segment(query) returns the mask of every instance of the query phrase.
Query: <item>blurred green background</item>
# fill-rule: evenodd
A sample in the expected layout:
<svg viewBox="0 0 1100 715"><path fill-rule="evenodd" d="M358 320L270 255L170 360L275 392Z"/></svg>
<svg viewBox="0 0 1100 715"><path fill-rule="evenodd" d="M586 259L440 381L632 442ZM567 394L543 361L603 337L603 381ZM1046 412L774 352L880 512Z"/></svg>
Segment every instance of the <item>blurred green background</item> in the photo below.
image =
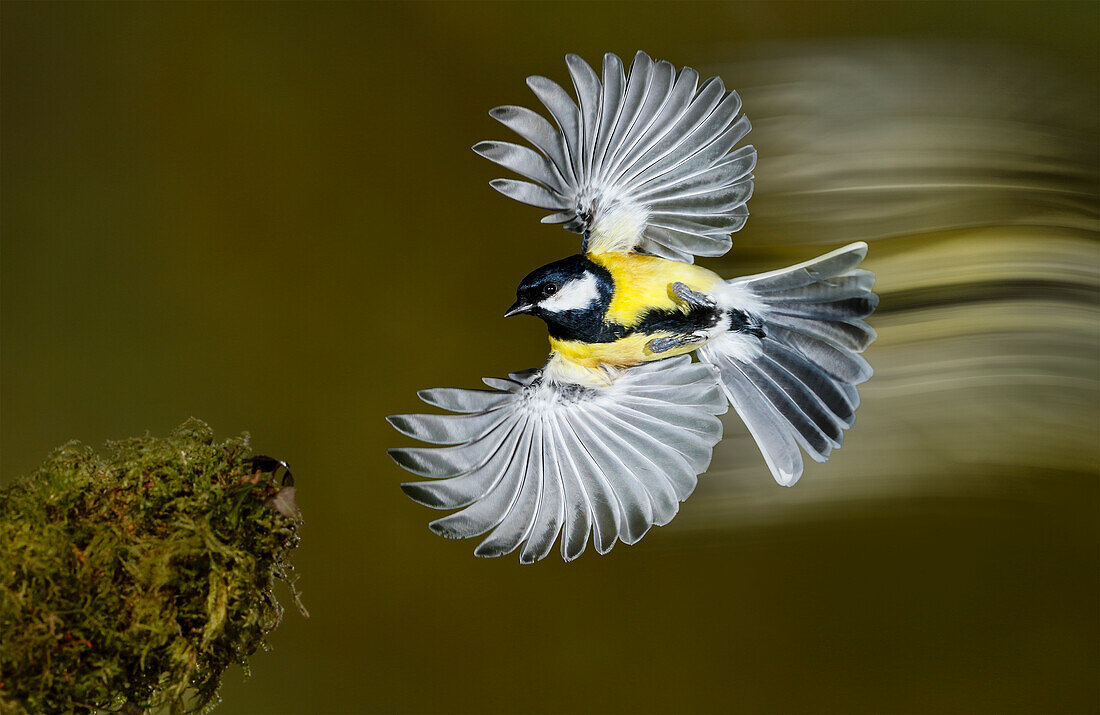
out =
<svg viewBox="0 0 1100 715"><path fill-rule="evenodd" d="M284 457L294 469L307 522L296 561L310 620L290 612L247 678L236 668L225 679L223 713L358 711L1076 711L1097 711L1100 657L1098 509L1097 106L1099 12L1097 3L382 4L6 3L2 11L1 480L9 483L71 437L90 443L170 429L194 414L223 435L249 429L258 451ZM440 541L424 527L433 514L403 497L385 447L407 444L382 417L418 409L414 390L435 385L474 386L479 377L542 364L547 348L542 323L500 318L529 269L576 251L576 237L537 223L539 212L499 197L486 184L498 171L468 150L478 139L511 137L485 114L496 104L533 104L522 78L541 73L568 85L563 54L630 56L637 50L722 77L743 95L760 155L752 217L727 258L707 264L732 276L798 262L854 239L868 239L882 301L861 414L843 449L789 491L775 486L743 427L730 418L712 470L672 524L606 556L520 568L515 559L474 560L471 544Z"/></svg>

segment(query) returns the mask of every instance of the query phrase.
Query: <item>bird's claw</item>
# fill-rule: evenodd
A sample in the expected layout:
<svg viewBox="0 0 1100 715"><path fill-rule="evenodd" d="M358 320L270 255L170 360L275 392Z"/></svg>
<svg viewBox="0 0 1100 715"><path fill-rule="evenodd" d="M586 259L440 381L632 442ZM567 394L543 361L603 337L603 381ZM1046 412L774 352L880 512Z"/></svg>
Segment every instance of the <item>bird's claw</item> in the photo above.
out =
<svg viewBox="0 0 1100 715"><path fill-rule="evenodd" d="M670 292L674 298L692 308L703 308L708 309L713 308L717 305L713 298L703 293L694 291L685 284L681 282L673 282L670 287Z"/></svg>
<svg viewBox="0 0 1100 715"><path fill-rule="evenodd" d="M691 346L697 346L706 342L707 338L706 334L698 332L692 333L652 339L646 345L646 349L652 354L660 354L674 349Z"/></svg>

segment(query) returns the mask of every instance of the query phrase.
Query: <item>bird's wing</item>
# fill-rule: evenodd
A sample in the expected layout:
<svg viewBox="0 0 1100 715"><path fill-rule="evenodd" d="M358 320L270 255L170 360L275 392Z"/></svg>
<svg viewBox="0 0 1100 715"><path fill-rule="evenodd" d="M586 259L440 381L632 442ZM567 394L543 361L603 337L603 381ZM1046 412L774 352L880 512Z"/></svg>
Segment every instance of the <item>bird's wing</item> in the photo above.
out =
<svg viewBox="0 0 1100 715"><path fill-rule="evenodd" d="M520 562L531 563L547 556L560 532L562 558L572 560L585 550L591 532L597 552L607 553L618 539L631 545L641 539L651 526L667 524L696 486L696 477L708 467L714 445L721 439L722 425L717 416L728 409L714 368L684 356L625 369L608 386L590 387L555 381L541 371L513 373L510 379L485 378L492 391L439 388L419 392L424 402L462 415L400 415L387 418L402 433L429 443L457 445L443 448L401 448L388 451L396 462L412 473L435 480L404 483L401 488L414 500L432 508L461 510L429 523L432 531L447 538L467 538L491 532L475 549L476 556L501 556L521 547Z"/></svg>
<svg viewBox="0 0 1100 715"><path fill-rule="evenodd" d="M619 56L605 54L602 81L588 64L575 54L566 57L578 102L553 81L535 75L526 82L553 118L557 128L533 110L515 106L496 107L489 114L535 147L488 140L472 147L477 153L530 180L496 179L490 183L496 190L520 202L556 212L543 218L543 223L562 223L566 229L585 235L585 252L637 251L691 263L694 256L721 256L732 246L731 233L743 227L748 215L746 204L752 192L756 151L750 144L730 152L751 128L736 92L727 90L716 76L699 84L699 74L687 66L678 72L668 61L655 62L640 51L626 74Z"/></svg>

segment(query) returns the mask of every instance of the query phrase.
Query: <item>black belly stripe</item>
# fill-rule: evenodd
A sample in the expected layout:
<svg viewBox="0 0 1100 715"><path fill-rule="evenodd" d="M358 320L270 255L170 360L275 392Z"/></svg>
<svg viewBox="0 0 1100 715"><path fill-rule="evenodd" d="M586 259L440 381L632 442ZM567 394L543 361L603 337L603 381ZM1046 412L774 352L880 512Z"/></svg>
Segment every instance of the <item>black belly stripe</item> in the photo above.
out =
<svg viewBox="0 0 1100 715"><path fill-rule="evenodd" d="M550 334L557 339L574 340L590 343L609 343L638 333L647 335L658 333L687 334L699 330L706 330L713 327L720 318L721 312L715 308L699 307L686 312L675 310L650 310L643 315L637 324L630 326L579 316L574 321L564 320L561 325L550 324Z"/></svg>
<svg viewBox="0 0 1100 715"><path fill-rule="evenodd" d="M676 334L685 334L711 328L717 323L721 312L713 308L696 307L686 313L676 310L655 310L646 312L637 325L633 328L633 332L647 334L662 332L668 332Z"/></svg>
<svg viewBox="0 0 1100 715"><path fill-rule="evenodd" d="M608 322L603 319L606 309L606 301L603 308L598 310L569 311L555 316L553 321L547 321L550 334L554 339L594 343L610 343L635 334L650 335L660 333L682 335L711 329L726 315L729 320L729 331L741 332L763 337L765 332L761 318L750 313L734 309L724 311L716 306L694 306L687 312L675 309L652 309L643 314L635 325L629 326L614 322Z"/></svg>

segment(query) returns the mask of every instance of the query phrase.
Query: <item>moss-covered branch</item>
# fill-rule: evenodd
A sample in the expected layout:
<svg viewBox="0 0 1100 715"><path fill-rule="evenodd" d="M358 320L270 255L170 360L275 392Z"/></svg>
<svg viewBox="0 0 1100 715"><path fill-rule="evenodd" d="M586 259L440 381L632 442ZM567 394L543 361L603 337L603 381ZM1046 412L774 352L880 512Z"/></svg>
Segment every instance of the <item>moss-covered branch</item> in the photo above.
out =
<svg viewBox="0 0 1100 715"><path fill-rule="evenodd" d="M279 622L283 612L271 588L277 579L293 583L288 554L298 543L299 518L288 472L272 459L252 457L247 434L215 443L210 427L191 419L165 439L147 437L110 443L105 457L74 441L56 450L37 471L0 492L0 711L89 711L100 709L198 711L214 704L222 673L230 663L244 663Z"/></svg>

